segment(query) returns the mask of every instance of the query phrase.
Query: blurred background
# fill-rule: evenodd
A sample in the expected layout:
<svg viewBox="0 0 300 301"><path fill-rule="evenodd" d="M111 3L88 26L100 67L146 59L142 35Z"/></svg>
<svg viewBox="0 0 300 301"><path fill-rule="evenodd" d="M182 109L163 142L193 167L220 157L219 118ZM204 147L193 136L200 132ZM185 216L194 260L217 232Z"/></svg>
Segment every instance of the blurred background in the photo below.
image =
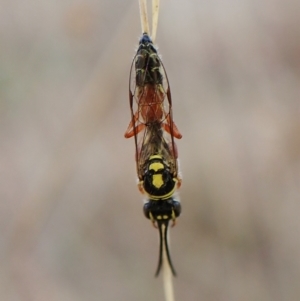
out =
<svg viewBox="0 0 300 301"><path fill-rule="evenodd" d="M163 300L162 278L154 279L158 256L158 234L142 213L143 199L136 186L134 140L122 138L129 122L128 83L130 65L141 34L138 1L106 0L41 1L1 0L0 19L0 189L1 200L0 221L0 301ZM300 2L295 0L212 0L208 1L162 0L160 9L157 42L171 85L175 121L184 138L177 142L183 179L180 195L183 212L171 234L172 256L178 275L174 280L176 300L264 301L299 300L300 296L300 117Z"/></svg>

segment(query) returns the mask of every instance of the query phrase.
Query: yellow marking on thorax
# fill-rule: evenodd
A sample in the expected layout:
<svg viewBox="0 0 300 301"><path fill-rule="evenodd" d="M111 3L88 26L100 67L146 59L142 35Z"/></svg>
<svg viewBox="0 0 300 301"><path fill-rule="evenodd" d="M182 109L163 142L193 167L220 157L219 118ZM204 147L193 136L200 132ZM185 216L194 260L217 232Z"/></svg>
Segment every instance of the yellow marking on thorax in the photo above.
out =
<svg viewBox="0 0 300 301"><path fill-rule="evenodd" d="M150 156L149 160L158 159L162 159L162 156L158 155L153 155L151 156Z"/></svg>
<svg viewBox="0 0 300 301"><path fill-rule="evenodd" d="M158 189L164 184L163 177L162 179L162 174L154 174L152 180L152 184Z"/></svg>
<svg viewBox="0 0 300 301"><path fill-rule="evenodd" d="M149 194L147 195L153 200L164 200L170 198L174 193L176 189L176 185L174 185L173 189L168 193L164 195L160 196L156 196ZM175 184L177 183L177 179L175 178L173 178L173 180L175 183Z"/></svg>
<svg viewBox="0 0 300 301"><path fill-rule="evenodd" d="M159 162L157 162L150 164L149 169L150 170L154 170L156 172L159 170L164 168L164 165L163 164Z"/></svg>

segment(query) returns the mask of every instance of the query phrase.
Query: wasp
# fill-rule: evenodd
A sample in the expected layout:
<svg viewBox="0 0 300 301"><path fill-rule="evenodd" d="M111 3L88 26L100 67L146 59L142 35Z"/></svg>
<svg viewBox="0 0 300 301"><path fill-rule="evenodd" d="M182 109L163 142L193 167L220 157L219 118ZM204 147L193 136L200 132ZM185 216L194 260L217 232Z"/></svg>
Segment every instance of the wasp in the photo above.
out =
<svg viewBox="0 0 300 301"><path fill-rule="evenodd" d="M167 231L170 220L175 226L176 218L181 214L181 205L173 196L175 192L181 185L181 178L178 172L178 157L177 148L173 138L180 139L182 136L173 120L172 111L172 104L171 93L168 78L164 66L152 41L148 34L144 33L140 40L136 55L133 60L130 71L129 90L129 99L131 114L131 120L125 134L125 138L130 138L134 136L136 152L136 164L138 179L138 188L142 193L147 195L147 201L144 205L144 213L147 218L151 220L154 226L159 229L160 241L159 263L156 272L157 277L162 267L163 255L163 249L165 249L167 260L173 274L176 275L170 256L167 239Z"/></svg>

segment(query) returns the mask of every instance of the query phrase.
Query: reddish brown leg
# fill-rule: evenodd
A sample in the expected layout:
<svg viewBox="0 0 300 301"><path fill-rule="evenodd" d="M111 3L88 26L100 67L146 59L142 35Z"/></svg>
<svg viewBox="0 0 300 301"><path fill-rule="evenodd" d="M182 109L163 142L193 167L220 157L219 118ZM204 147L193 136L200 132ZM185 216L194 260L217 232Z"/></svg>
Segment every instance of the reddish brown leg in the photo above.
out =
<svg viewBox="0 0 300 301"><path fill-rule="evenodd" d="M124 135L126 139L127 138L130 138L137 134L143 130L145 126L144 124L140 124L136 127L134 129L133 121L134 123L138 120L139 114L139 112L136 112L133 119L135 120L131 121L130 121L129 125Z"/></svg>
<svg viewBox="0 0 300 301"><path fill-rule="evenodd" d="M138 188L141 193L144 194L145 194L145 191L143 187L143 181L140 181L138 184Z"/></svg>
<svg viewBox="0 0 300 301"><path fill-rule="evenodd" d="M128 131L126 131L125 136L124 134L125 138L130 138L142 131L145 127L145 125L143 124L139 124L136 128L135 126L135 131L133 127L132 130Z"/></svg>
<svg viewBox="0 0 300 301"><path fill-rule="evenodd" d="M170 116L168 115L167 116L166 120L167 118L168 125L167 123L163 123L163 126L166 131L170 134L171 134L171 129L169 125L170 124L172 123L173 135L175 137L178 139L181 139L182 138L182 134L179 131L177 127L174 122L170 120Z"/></svg>
<svg viewBox="0 0 300 301"><path fill-rule="evenodd" d="M175 188L179 189L181 187L182 181L181 177L179 176L177 176L177 187Z"/></svg>

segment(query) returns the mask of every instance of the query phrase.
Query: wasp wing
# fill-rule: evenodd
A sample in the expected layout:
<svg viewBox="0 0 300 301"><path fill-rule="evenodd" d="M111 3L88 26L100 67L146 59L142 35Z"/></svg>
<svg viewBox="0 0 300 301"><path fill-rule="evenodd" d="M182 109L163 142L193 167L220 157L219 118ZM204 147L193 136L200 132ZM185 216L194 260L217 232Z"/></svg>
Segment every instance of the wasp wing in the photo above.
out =
<svg viewBox="0 0 300 301"><path fill-rule="evenodd" d="M168 79L165 69L158 55L152 54L152 57L145 61L141 65L141 54L137 53L132 63L130 74L129 93L131 113L131 122L129 128L135 140L137 169L139 179L143 177L143 168L146 161L151 155L160 154L168 163L171 168L173 174L177 176L177 150L174 140L174 136L178 131L173 121L172 114L172 102ZM149 79L151 72L152 78L159 79L158 83ZM152 63L154 55L157 63ZM152 75L155 70L156 75ZM152 67L153 70L148 70Z"/></svg>

